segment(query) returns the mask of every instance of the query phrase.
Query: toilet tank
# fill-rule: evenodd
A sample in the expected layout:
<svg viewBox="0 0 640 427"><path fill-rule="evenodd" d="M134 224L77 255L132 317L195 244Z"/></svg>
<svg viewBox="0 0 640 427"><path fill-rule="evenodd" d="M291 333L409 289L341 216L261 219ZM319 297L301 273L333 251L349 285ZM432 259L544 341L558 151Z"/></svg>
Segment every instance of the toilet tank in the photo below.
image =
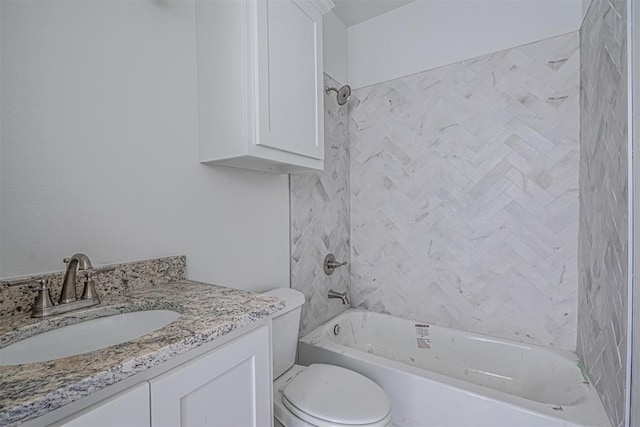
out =
<svg viewBox="0 0 640 427"><path fill-rule="evenodd" d="M301 311L301 307L305 301L304 295L300 292L289 288L280 288L266 292L265 295L277 297L285 301L286 305L285 309L274 316L272 320L272 338L273 360L273 373L274 379L276 379L294 365L298 338Z"/></svg>

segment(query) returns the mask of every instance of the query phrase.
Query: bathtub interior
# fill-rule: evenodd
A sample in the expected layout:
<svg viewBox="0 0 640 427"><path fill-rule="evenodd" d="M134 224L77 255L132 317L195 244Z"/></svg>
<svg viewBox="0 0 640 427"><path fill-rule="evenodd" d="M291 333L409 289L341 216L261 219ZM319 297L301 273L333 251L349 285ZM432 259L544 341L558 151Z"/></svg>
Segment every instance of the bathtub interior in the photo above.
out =
<svg viewBox="0 0 640 427"><path fill-rule="evenodd" d="M330 342L436 373L544 404L563 406L577 405L588 397L589 385L588 380L583 374L577 359L569 354L548 349L435 326L386 315L359 310L350 310L319 329L324 338Z"/></svg>

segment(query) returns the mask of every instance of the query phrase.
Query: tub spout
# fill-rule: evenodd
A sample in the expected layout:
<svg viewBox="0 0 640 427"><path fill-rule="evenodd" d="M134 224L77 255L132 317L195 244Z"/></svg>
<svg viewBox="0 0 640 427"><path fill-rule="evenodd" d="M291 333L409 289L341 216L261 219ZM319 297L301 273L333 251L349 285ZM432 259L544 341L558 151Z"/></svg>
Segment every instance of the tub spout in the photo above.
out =
<svg viewBox="0 0 640 427"><path fill-rule="evenodd" d="M331 299L339 299L341 300L343 305L350 305L350 302L346 291L341 293L333 290L334 289L330 289L328 292L328 298Z"/></svg>

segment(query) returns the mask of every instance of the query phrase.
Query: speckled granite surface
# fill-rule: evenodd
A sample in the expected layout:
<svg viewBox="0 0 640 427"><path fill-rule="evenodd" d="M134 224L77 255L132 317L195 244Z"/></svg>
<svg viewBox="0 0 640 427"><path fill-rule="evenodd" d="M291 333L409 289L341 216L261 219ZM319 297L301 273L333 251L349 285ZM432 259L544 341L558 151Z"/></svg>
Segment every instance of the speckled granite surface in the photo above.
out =
<svg viewBox="0 0 640 427"><path fill-rule="evenodd" d="M168 257L103 266L97 266L90 270L90 278L93 282L96 290L101 298L111 295L128 295L131 291L163 283L177 282L186 279L186 256L173 256ZM0 316L15 315L30 311L35 300L37 285L30 286L8 287L7 284L28 279L35 281L42 279L48 280L52 298L56 301L61 289L65 271L16 278L0 280ZM83 271L77 273L76 294L81 296L83 288ZM61 262L61 268L66 267Z"/></svg>
<svg viewBox="0 0 640 427"><path fill-rule="evenodd" d="M190 281L176 283L130 289L124 294L114 293L103 297L103 302L97 306L43 320L31 319L28 313L0 317L0 347L41 332L84 320L118 313L152 309L170 309L182 313L179 319L159 330L125 343L88 353L48 362L11 366L0 366L0 425L12 425L33 419L159 364L208 342L213 341L237 329L284 309L284 302L272 297Z"/></svg>

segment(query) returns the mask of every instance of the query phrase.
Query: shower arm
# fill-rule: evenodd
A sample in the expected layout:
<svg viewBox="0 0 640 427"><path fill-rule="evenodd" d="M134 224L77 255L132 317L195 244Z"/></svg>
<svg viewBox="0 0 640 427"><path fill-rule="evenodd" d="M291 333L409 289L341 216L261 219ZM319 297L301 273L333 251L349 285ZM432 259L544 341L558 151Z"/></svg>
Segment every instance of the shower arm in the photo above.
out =
<svg viewBox="0 0 640 427"><path fill-rule="evenodd" d="M325 94L329 95L331 91L332 92L336 92L336 100L339 105L344 105L349 100L351 93L351 89L349 85L343 85L340 89L333 87L325 86Z"/></svg>

